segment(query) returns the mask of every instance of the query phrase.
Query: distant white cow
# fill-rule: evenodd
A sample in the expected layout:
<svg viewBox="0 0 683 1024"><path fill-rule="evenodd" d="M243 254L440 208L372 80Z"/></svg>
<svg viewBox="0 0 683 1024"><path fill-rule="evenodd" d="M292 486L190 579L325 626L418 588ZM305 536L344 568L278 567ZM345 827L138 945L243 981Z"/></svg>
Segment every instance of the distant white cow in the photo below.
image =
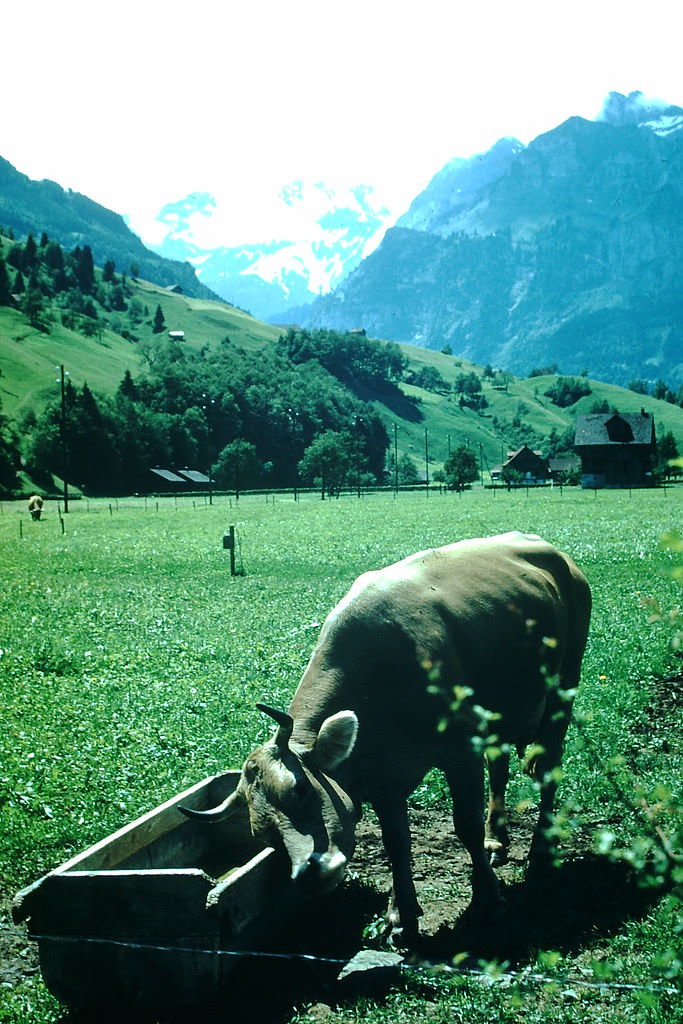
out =
<svg viewBox="0 0 683 1024"><path fill-rule="evenodd" d="M31 495L28 500L28 507L32 520L40 520L43 506L43 499L41 495Z"/></svg>

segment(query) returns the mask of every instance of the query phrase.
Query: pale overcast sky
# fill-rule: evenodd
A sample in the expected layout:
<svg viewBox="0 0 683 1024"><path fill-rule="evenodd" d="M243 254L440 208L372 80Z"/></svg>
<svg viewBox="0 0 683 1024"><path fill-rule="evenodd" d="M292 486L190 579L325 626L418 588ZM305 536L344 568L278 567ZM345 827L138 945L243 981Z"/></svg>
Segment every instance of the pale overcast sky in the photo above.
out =
<svg viewBox="0 0 683 1024"><path fill-rule="evenodd" d="M397 216L450 158L484 151L505 134L526 142L574 114L595 118L608 91L637 91L683 106L683 63L680 50L681 13L677 0L585 2L454 0L348 0L334 4L323 0L194 0L118 0L100 4L88 0L6 2L2 17L3 112L0 121L0 155L32 178L50 178L128 216L140 234L162 206L193 192L211 192L220 204L225 245L262 240L272 233L273 199L284 184L299 179L336 185L370 184Z"/></svg>

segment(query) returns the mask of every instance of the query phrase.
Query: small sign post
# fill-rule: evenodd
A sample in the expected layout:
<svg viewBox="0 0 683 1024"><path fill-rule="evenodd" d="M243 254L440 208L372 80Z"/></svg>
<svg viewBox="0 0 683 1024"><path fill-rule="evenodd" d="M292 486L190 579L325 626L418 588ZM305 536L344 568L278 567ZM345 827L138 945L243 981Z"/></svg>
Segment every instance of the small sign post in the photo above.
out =
<svg viewBox="0 0 683 1024"><path fill-rule="evenodd" d="M235 528L233 524L229 528L229 532L225 533L223 537L223 548L230 551L230 561L231 575L236 576L235 557Z"/></svg>

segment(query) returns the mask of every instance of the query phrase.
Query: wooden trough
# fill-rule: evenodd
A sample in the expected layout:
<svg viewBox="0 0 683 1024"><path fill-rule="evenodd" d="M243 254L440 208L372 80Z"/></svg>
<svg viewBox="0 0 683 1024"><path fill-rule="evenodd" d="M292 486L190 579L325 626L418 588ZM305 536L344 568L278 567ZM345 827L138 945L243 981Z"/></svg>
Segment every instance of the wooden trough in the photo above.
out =
<svg viewBox="0 0 683 1024"><path fill-rule="evenodd" d="M141 1009L183 1008L215 997L229 973L239 967L241 951L257 948L259 940L296 910L303 898L291 880L288 858L252 839L246 808L240 802L225 821L213 824L185 818L178 810L178 804L201 810L217 805L236 788L240 772L231 771L202 781L78 855L17 894L12 911L15 922L27 920L29 936L38 942L41 971L47 987L62 1002L78 1010L108 1007L114 1002Z"/></svg>

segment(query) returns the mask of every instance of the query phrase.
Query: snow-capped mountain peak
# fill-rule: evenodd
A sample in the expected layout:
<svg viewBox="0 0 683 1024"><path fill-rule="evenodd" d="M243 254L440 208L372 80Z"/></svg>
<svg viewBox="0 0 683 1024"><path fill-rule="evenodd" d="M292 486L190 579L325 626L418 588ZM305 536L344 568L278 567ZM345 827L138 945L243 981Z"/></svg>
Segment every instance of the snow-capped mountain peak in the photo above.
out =
<svg viewBox="0 0 683 1024"><path fill-rule="evenodd" d="M650 129L658 135L666 135L683 128L683 108L668 103L662 99L646 97L641 91L637 90L625 95L614 91L609 93L596 120L620 127L631 125Z"/></svg>
<svg viewBox="0 0 683 1024"><path fill-rule="evenodd" d="M285 184L265 206L262 227L254 227L252 240L243 236L230 241L234 233L234 203L205 192L196 192L163 207L156 218L160 239L151 245L160 254L188 260L193 265L200 280L223 297L263 318L283 312L289 305L301 305L330 290L379 244L391 219L389 211L371 187L363 184L348 188L335 188L322 182L296 180Z"/></svg>

